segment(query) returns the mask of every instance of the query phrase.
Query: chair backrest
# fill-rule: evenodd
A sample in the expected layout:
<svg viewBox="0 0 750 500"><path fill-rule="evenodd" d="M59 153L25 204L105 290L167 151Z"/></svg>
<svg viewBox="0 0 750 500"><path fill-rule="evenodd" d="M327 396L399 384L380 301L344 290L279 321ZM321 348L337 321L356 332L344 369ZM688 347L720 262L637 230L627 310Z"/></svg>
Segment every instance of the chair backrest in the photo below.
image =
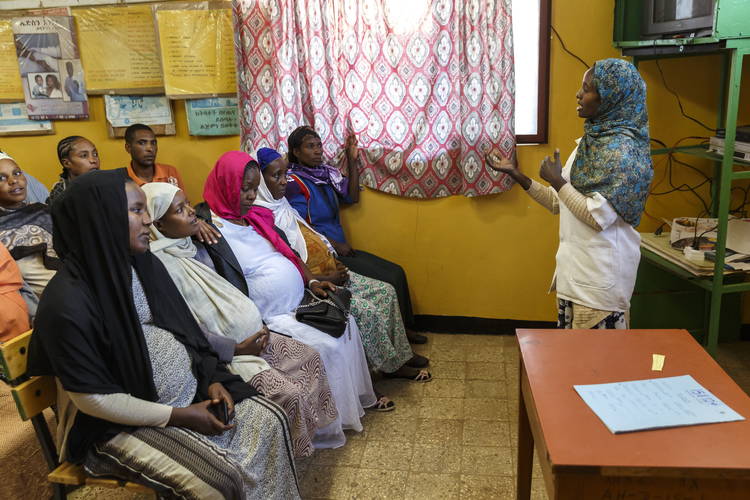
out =
<svg viewBox="0 0 750 500"><path fill-rule="evenodd" d="M56 385L53 377L45 376L26 377L28 350L28 346L33 332L30 330L6 342L0 344L0 367L3 379L12 386L11 392L22 420L28 420L54 404L56 400Z"/></svg>
<svg viewBox="0 0 750 500"><path fill-rule="evenodd" d="M5 381L11 382L18 379L25 374L27 365L28 347L31 338L32 330L30 330L5 342L0 343L0 373Z"/></svg>

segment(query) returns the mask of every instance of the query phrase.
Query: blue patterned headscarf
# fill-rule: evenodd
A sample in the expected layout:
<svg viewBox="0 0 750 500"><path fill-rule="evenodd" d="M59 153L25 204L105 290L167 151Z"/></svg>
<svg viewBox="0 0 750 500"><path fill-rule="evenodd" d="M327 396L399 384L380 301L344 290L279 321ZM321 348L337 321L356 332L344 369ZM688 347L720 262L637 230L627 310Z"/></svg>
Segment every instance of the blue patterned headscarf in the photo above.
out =
<svg viewBox="0 0 750 500"><path fill-rule="evenodd" d="M596 116L585 121L584 134L579 144L577 154L571 170L571 184L583 194L599 193L606 198L623 220L634 227L638 226L645 204L653 174L650 146L645 83L635 67L630 63L620 59L610 58L595 62L593 82L601 98L601 103Z"/></svg>

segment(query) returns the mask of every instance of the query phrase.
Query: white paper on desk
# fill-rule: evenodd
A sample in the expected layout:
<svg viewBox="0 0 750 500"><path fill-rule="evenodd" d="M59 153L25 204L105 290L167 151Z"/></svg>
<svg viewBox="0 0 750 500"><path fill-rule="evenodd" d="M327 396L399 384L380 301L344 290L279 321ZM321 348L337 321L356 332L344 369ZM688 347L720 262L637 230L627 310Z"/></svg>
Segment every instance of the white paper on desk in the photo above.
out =
<svg viewBox="0 0 750 500"><path fill-rule="evenodd" d="M586 403L614 434L643 430L743 420L745 419L696 382L690 375L672 377L592 385L575 385L574 388Z"/></svg>

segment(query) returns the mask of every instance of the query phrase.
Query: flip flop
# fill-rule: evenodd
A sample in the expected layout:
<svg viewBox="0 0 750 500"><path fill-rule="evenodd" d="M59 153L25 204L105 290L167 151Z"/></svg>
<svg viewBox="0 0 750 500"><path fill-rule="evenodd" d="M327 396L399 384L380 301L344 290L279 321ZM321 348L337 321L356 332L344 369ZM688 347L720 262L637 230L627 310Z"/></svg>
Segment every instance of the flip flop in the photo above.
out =
<svg viewBox="0 0 750 500"><path fill-rule="evenodd" d="M408 360L404 365L415 368L422 368L426 367L429 363L429 359L425 357L415 353L410 360Z"/></svg>
<svg viewBox="0 0 750 500"><path fill-rule="evenodd" d="M425 370L419 370L419 372L414 376L392 373L384 373L382 374L384 378L397 379L404 379L420 383L425 383L431 381L433 377L429 371Z"/></svg>
<svg viewBox="0 0 750 500"><path fill-rule="evenodd" d="M387 397L383 395L377 394L376 395L378 398L374 405L366 408L368 410L380 412L389 412L395 410L395 403Z"/></svg>

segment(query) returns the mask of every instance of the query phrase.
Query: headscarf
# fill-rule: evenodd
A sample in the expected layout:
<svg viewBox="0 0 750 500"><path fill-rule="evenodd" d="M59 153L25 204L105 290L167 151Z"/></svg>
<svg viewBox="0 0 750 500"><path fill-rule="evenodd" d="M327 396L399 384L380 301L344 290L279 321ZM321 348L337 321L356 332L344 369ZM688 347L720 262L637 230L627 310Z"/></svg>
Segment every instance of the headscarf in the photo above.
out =
<svg viewBox="0 0 750 500"><path fill-rule="evenodd" d="M635 67L630 63L620 59L611 58L595 62L593 81L601 98L601 102L597 115L584 122L584 134L579 144L576 157L571 169L571 184L583 194L599 193L607 199L621 217L632 226L638 226L645 204L653 174L650 146L645 83Z"/></svg>
<svg viewBox="0 0 750 500"><path fill-rule="evenodd" d="M132 271L136 272L143 286L156 326L170 332L186 349L191 361L191 369L198 382L195 402L207 399L209 384L217 382L223 384L237 402L256 394L251 387L220 364L164 267L150 252L131 257L129 249L129 229L124 169L110 171L95 171L77 179L53 206L54 236L55 249L64 261L63 267L50 282L41 299L29 351L29 371L31 375L50 375L58 377L65 390L88 394L126 393L148 401L158 401L148 350L132 295ZM93 443L121 432L122 426L78 412L67 440L67 451L72 461L80 461Z"/></svg>
<svg viewBox="0 0 750 500"><path fill-rule="evenodd" d="M52 228L52 221L48 206L42 203L30 203L18 209L10 209L0 208L0 241L8 250L15 260L19 260L30 255L42 254L44 266L48 269L55 270L60 269L61 263L53 247ZM9 160L16 162L13 158L0 150L0 160Z"/></svg>
<svg viewBox="0 0 750 500"><path fill-rule="evenodd" d="M299 224L303 224L314 233L322 239L331 252L336 254L328 239L313 229L303 217L294 209L286 198L275 199L267 186L261 172L261 180L255 205L266 208L273 213L275 225L285 233L290 245L300 256L303 262L307 262L308 256L307 246ZM257 153L262 171L270 162L282 157L277 151L270 148L260 148Z"/></svg>
<svg viewBox="0 0 750 500"><path fill-rule="evenodd" d="M215 214L224 219L243 219L273 245L275 249L290 260L298 270L304 279L303 263L274 229L273 216L253 207L244 215L240 215L240 191L247 163L256 161L246 153L238 151L230 151L221 156L208 176L205 185L203 195L204 199Z"/></svg>
<svg viewBox="0 0 750 500"><path fill-rule="evenodd" d="M229 337L239 343L262 328L263 324L260 312L251 300L214 271L194 258L197 250L190 237L176 239L165 237L153 223L150 227L152 241L150 245L151 251L164 265L188 306L191 312L203 329L214 334ZM179 188L169 183L154 182L145 184L142 188L147 195L147 208L154 222L162 218L168 210ZM230 366L231 371L247 381L260 372L270 368L267 362L260 357L243 355L234 357Z"/></svg>

